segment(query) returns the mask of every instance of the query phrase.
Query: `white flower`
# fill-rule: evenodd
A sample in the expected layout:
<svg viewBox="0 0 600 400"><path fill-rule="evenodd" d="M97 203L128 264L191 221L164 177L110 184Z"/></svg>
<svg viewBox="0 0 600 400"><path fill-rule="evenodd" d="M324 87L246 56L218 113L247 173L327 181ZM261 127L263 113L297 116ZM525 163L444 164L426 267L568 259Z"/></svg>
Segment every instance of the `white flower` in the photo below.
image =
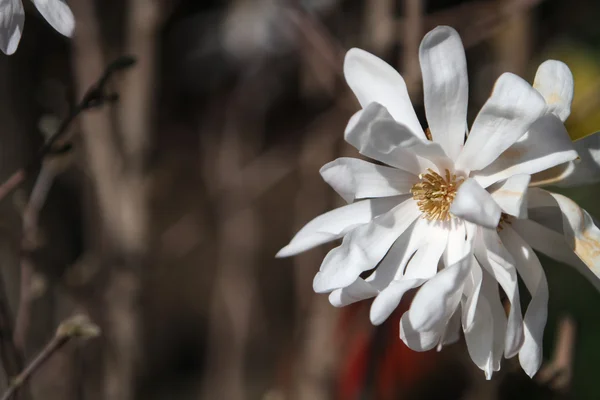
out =
<svg viewBox="0 0 600 400"><path fill-rule="evenodd" d="M321 176L350 204L321 215L304 226L286 247L279 251L278 257L290 256L342 237L342 243L327 254L312 284L317 293L331 292L329 299L334 306L342 306L375 296L370 313L371 322L378 325L388 318L408 290L420 287L408 311L400 318L401 339L414 350L423 351L457 340L461 327L472 359L489 377L500 368L500 358L518 355L522 367L532 377L542 361L542 338L547 315L548 289L545 274L532 248L577 267L597 284L600 273L600 232L589 215L566 197L535 188L528 190L532 175L574 162L578 156L562 122L569 115L573 89L573 78L565 64L550 60L541 65L536 76L535 89L519 77L506 73L497 80L491 95L478 114L465 141L468 86L465 56L460 36L450 27L438 27L424 36L419 53L423 78L425 111L430 129L425 134L412 107L403 78L385 62L357 48L347 52L344 75L363 108L350 119L344 138L362 154L386 165L377 165L358 159L340 158L322 167ZM517 276L520 275L532 297L526 313L522 316ZM499 285L512 305L507 316L499 296ZM587 164L596 165L592 156Z"/></svg>
<svg viewBox="0 0 600 400"><path fill-rule="evenodd" d="M21 0L0 0L0 49L7 55L13 54L16 50L20 41L24 25L25 15L23 5ZM62 0L32 0L37 9L40 13L53 28L63 35L69 37L72 35L75 23L73 15L67 4Z"/></svg>

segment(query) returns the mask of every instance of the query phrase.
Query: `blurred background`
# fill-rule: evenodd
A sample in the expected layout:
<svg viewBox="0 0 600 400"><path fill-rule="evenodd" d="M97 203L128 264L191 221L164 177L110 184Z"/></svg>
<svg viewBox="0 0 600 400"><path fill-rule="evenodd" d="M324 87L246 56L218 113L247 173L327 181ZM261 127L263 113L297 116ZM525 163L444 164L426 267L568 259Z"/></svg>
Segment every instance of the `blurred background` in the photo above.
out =
<svg viewBox="0 0 600 400"><path fill-rule="evenodd" d="M600 297L594 288L571 268L542 257L550 285L550 311L545 340L545 362L539 374L531 381L511 358L489 382L472 363L462 341L438 352L414 353L399 340L398 321L405 304L381 327L369 325L369 300L338 310L312 291L312 279L329 247L316 249L289 260L273 257L309 219L343 203L318 175L319 167L339 156L357 156L357 151L342 140L348 118L359 108L341 75L344 51L357 46L379 55L402 72L419 116L424 123L418 52L421 37L437 25L452 25L460 33L466 49L470 79L469 123L488 96L497 76L508 70L532 81L538 64L551 57L568 63L575 76L575 99L567 126L574 139L600 129L600 1L589 0L68 0L78 22L75 37L71 41L54 32L28 0L24 35L16 55L0 57L0 182L16 176L21 184L8 194L0 188L0 354L3 368L2 387L51 340L59 323L74 314L86 314L102 329L102 336L88 341L72 340L55 353L34 375L19 399L217 399L316 399L600 399L598 364L600 357ZM104 91L119 98L82 113L60 140L60 150L35 163L37 152L112 61L125 54L138 58L136 66L113 74ZM599 186L569 190L568 195L594 215L600 215Z"/></svg>

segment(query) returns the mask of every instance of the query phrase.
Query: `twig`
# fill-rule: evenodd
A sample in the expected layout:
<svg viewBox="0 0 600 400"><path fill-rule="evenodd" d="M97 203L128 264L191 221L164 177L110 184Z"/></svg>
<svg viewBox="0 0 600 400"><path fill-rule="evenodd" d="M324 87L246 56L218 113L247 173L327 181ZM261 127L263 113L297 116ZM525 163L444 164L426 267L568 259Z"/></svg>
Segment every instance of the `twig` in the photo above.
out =
<svg viewBox="0 0 600 400"><path fill-rule="evenodd" d="M97 107L107 102L111 102L117 100L117 96L113 94L106 94L106 86L113 73L131 66L135 63L135 58L128 56L124 56L109 64L100 78L88 91L80 102L71 110L69 114L63 121L55 133L42 147L34 158L25 166L13 173L5 182L0 185L0 200L1 200L24 181L27 176L37 169L44 158L53 153L66 151L70 149L68 146L58 149L54 146L58 140L64 137L73 121L83 112L89 109Z"/></svg>
<svg viewBox="0 0 600 400"><path fill-rule="evenodd" d="M571 383L573 368L573 356L576 337L576 324L572 317L566 316L561 319L557 330L558 336L555 346L554 355L552 361L543 367L536 378L540 382L545 384L557 391L567 391Z"/></svg>
<svg viewBox="0 0 600 400"><path fill-rule="evenodd" d="M15 376L23 367L23 355L14 344L12 337L13 328L8 301L6 297L4 283L0 278L0 355L3 367L7 376Z"/></svg>
<svg viewBox="0 0 600 400"><path fill-rule="evenodd" d="M85 316L76 316L67 320L60 324L55 335L27 367L13 379L8 388L4 393L1 400L9 400L34 374L51 356L59 350L72 339L78 337L86 339L97 337L100 333L100 329Z"/></svg>

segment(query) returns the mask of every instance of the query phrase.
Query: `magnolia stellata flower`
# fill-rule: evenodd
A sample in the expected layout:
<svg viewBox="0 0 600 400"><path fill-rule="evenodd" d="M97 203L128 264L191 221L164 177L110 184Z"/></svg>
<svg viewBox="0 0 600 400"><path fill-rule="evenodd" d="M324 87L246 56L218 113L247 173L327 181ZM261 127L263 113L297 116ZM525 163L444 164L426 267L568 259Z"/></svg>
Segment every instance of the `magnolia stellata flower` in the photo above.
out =
<svg viewBox="0 0 600 400"><path fill-rule="evenodd" d="M539 66L534 87L514 74L504 73L497 81L490 96L468 130L467 121L468 82L464 48L456 31L449 27L438 27L425 36L418 51L422 71L425 112L429 128L424 132L415 114L403 78L388 64L363 50L353 49L345 55L344 76L363 108L350 119L344 138L364 155L385 165L343 157L325 165L320 172L325 181L350 204L312 219L277 256L290 256L342 237L342 243L327 254L313 282L315 292L330 293L329 300L335 307L374 297L370 312L371 323L380 324L390 316L408 290L419 288L408 311L400 319L400 337L412 350L423 351L456 341L462 328L471 358L489 377L500 368L500 358L518 356L523 369L531 376L538 370L542 359L542 338L547 315L548 289L545 274L532 248L575 266L595 279L600 272L600 232L588 214L565 197L529 186L533 176L576 161L578 155L562 123L569 114L573 88L572 76L565 64L550 60ZM519 274L532 298L523 317L521 310L518 281ZM507 314L500 299L499 286L506 294L511 307ZM561 170L552 174L554 181L570 175ZM586 164L597 165L591 154Z"/></svg>
<svg viewBox="0 0 600 400"><path fill-rule="evenodd" d="M25 11L21 0L0 0L0 48L4 53L9 55L15 52L20 41L23 29L25 17ZM73 15L67 4L62 0L32 0L37 9L40 13L53 28L64 36L70 37L73 32L75 23Z"/></svg>

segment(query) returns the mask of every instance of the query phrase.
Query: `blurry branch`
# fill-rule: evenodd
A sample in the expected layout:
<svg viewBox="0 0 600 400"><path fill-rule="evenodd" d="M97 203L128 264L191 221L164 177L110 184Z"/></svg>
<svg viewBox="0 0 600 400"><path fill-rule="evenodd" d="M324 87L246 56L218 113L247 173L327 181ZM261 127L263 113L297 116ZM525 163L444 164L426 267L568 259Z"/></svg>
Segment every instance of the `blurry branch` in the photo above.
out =
<svg viewBox="0 0 600 400"><path fill-rule="evenodd" d="M419 48L423 33L423 19L424 7L423 0L404 0L404 13L406 22L404 25L403 38L404 36L404 49L402 58L403 66L402 71L407 86L408 92L415 102L415 96L420 90L420 67L416 56L419 52Z"/></svg>
<svg viewBox="0 0 600 400"><path fill-rule="evenodd" d="M100 329L84 315L78 315L62 322L59 326L54 336L41 351L24 370L11 380L8 388L0 399L2 400L9 400L44 364L54 354L71 340L75 338L90 339L96 337L100 334Z"/></svg>
<svg viewBox="0 0 600 400"><path fill-rule="evenodd" d="M571 383L573 372L573 356L576 338L576 324L572 317L565 315L559 322L557 339L554 352L553 359L541 369L535 379L541 383L548 386L552 389L557 391L564 392L568 390Z"/></svg>
<svg viewBox="0 0 600 400"><path fill-rule="evenodd" d="M46 157L55 153L59 154L70 150L70 146L67 145L61 148L55 148L55 144L66 135L71 125L80 114L85 111L99 106L107 102L111 102L117 100L117 95L106 93L106 86L112 74L117 71L131 66L136 61L130 57L122 57L109 65L96 83L92 85L79 103L72 109L67 117L63 121L56 132L44 145L39 151L35 158L29 162L26 166L18 170L9 177L5 182L0 185L0 200L22 183L28 175L35 171Z"/></svg>
<svg viewBox="0 0 600 400"><path fill-rule="evenodd" d="M365 15L366 20L364 30L365 42L370 50L381 56L385 56L387 52L394 44L396 40L395 23L394 19L396 2L395 0L371 0L364 2L366 6Z"/></svg>
<svg viewBox="0 0 600 400"><path fill-rule="evenodd" d="M13 329L12 324L12 320L4 286L4 282L0 279L0 356L4 370L8 377L17 375L23 367L23 353L19 351L14 342L12 336Z"/></svg>

